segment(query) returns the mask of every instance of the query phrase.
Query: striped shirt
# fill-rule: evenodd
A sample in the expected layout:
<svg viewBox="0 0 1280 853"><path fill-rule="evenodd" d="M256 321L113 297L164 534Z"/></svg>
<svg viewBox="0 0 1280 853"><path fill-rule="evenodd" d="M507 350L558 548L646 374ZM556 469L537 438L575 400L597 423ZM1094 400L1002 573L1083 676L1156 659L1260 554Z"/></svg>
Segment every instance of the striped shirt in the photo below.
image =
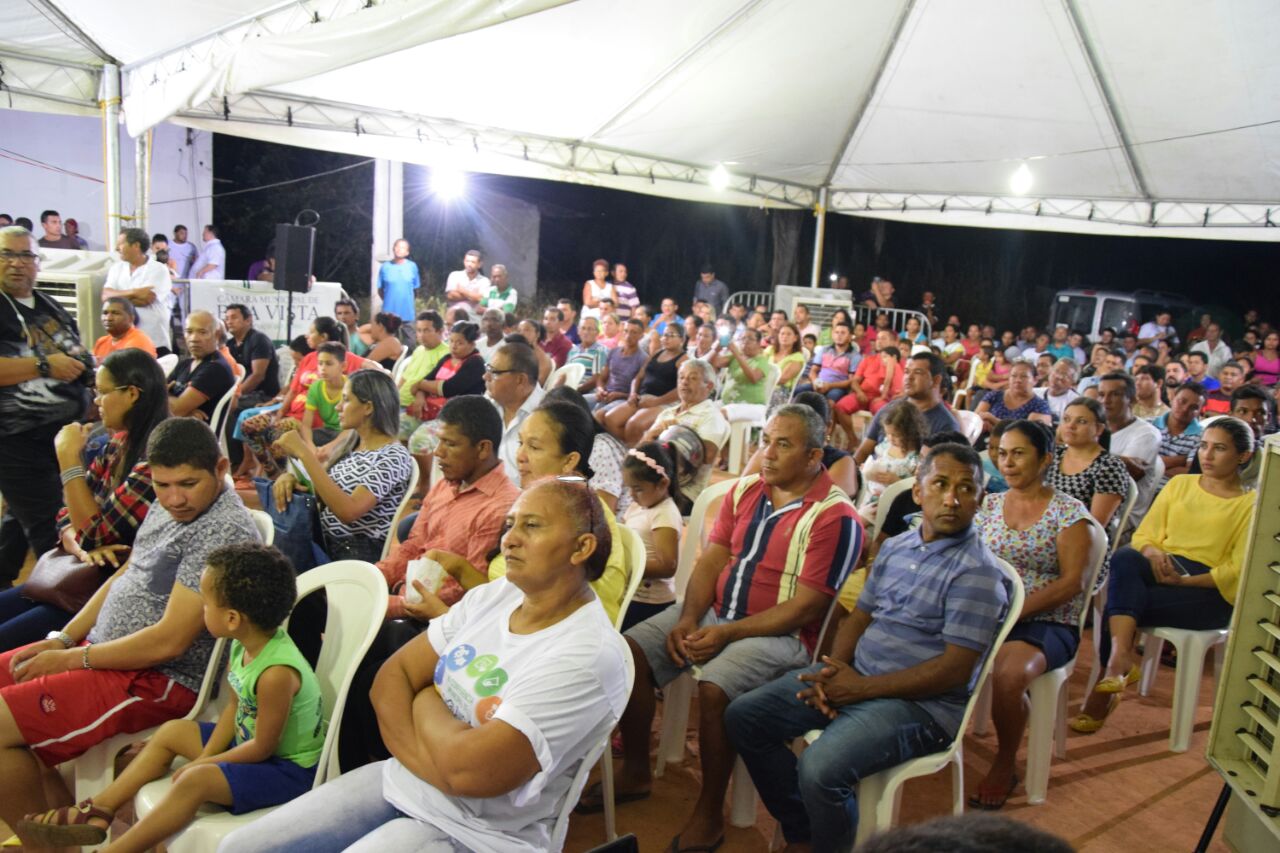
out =
<svg viewBox="0 0 1280 853"><path fill-rule="evenodd" d="M857 644L853 662L856 672L870 677L901 671L942 655L949 644L985 653L990 649L1007 609L1009 594L1003 573L990 550L983 543L974 525L958 536L924 542L918 529L887 540L878 554L856 606L872 618ZM955 736L981 666L979 658L966 685L917 701L949 734Z"/></svg>
<svg viewBox="0 0 1280 853"><path fill-rule="evenodd" d="M80 528L76 530L76 540L82 550L89 551L107 545L131 545L155 498L149 465L145 459L139 460L117 486L112 486L112 468L125 452L126 432L115 433L102 451L94 457L87 469L85 479L94 496L98 511ZM65 507L58 512L57 524L59 535L72 524L69 512Z"/></svg>
<svg viewBox="0 0 1280 853"><path fill-rule="evenodd" d="M1169 413L1167 412L1152 421L1152 425L1159 430L1161 439L1159 455L1163 457L1168 456L1177 456L1185 458L1189 458L1195 454L1198 449L1200 440L1203 433L1203 428L1198 420L1192 420L1180 434L1174 436L1170 431L1168 425ZM1158 489L1163 488L1168 482L1170 477L1166 475L1161 480Z"/></svg>
<svg viewBox="0 0 1280 853"><path fill-rule="evenodd" d="M835 486L824 469L803 497L775 510L770 497L771 490L758 475L743 477L723 502L708 541L728 548L732 557L718 579L714 609L721 619L736 620L759 613L793 598L800 584L833 598L860 555L863 542L863 529L847 496ZM815 647L821 625L819 620L801 629L799 637L811 650Z"/></svg>

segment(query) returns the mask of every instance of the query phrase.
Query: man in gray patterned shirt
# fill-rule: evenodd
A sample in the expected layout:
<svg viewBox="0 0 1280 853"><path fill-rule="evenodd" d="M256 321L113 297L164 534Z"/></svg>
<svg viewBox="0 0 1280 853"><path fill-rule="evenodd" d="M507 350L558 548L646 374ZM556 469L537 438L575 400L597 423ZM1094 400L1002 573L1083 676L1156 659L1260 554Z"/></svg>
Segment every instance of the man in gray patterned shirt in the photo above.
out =
<svg viewBox="0 0 1280 853"><path fill-rule="evenodd" d="M46 640L0 655L0 819L12 827L26 813L46 811L40 763L50 767L73 758L115 734L138 732L185 715L193 706L214 642L205 628L199 582L207 554L219 545L260 541L254 522L237 495L224 483L228 465L209 426L194 419L172 418L154 428L147 448L156 498L139 529L129 558L61 632L51 632Z"/></svg>

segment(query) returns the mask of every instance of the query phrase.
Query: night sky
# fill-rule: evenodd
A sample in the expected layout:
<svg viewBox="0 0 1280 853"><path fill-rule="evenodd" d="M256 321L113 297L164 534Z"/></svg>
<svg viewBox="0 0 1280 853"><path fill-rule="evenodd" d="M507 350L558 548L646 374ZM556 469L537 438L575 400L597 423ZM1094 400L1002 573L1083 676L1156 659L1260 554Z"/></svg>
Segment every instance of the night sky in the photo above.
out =
<svg viewBox="0 0 1280 853"><path fill-rule="evenodd" d="M1265 318L1280 319L1280 244L1160 238L1110 237L898 223L840 215L829 215L823 273L842 272L861 290L874 274L894 280L903 306L914 305L922 291L933 290L944 312L1007 326L1044 322L1053 290L1072 287L1167 290L1238 313L1257 306ZM474 218L483 214L483 199L506 195L537 205L541 216L538 277L539 297L579 296L593 259L625 260L644 300L655 303L669 294L686 306L701 265L709 261L732 290L768 290L773 266L772 216L801 218L800 283L809 282L814 221L811 214L681 201L565 183L472 174L467 195L454 216L433 219L431 235L415 239L414 257L432 282L440 282L474 240ZM309 206L321 212L315 269L358 293L367 293L372 169L366 166L268 191L215 200L215 220L223 225L232 271L257 259L275 221L291 221L295 211ZM214 170L217 191L241 189L359 162L360 158L220 136L215 137ZM407 196L405 230L411 235L423 228Z"/></svg>

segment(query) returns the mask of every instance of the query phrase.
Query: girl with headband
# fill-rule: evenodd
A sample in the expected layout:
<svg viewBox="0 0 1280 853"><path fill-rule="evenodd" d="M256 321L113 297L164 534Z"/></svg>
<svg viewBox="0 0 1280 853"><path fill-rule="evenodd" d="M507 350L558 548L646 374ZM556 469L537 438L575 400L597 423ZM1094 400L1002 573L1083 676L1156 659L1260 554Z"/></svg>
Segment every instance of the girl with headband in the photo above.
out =
<svg viewBox="0 0 1280 853"><path fill-rule="evenodd" d="M670 453L660 443L650 442L628 450L623 466L623 481L633 499L622 518L624 525L635 531L644 543L647 556L644 577L625 616L623 631L666 608L675 600L674 577L677 567L679 542L683 526L682 512L689 512L689 503L679 489L675 463Z"/></svg>

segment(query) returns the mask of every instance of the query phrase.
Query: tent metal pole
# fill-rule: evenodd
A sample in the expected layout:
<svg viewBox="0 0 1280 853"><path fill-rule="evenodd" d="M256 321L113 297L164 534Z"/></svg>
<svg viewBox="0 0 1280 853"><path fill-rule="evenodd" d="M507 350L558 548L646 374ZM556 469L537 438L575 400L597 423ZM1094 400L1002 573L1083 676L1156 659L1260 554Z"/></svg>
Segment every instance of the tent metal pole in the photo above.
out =
<svg viewBox="0 0 1280 853"><path fill-rule="evenodd" d="M133 219L133 227L140 228L149 232L150 170L152 136L149 130L135 139L135 209Z"/></svg>
<svg viewBox="0 0 1280 853"><path fill-rule="evenodd" d="M109 245L114 245L114 236L122 226L119 129L120 93L120 70L117 64L103 64L102 89L99 105L102 113L103 133L105 223L105 242Z"/></svg>
<svg viewBox="0 0 1280 853"><path fill-rule="evenodd" d="M825 228L828 188L824 186L819 189L819 199L813 210L817 220L814 243L813 264L810 287L817 288L821 286L821 266L825 234Z"/></svg>

